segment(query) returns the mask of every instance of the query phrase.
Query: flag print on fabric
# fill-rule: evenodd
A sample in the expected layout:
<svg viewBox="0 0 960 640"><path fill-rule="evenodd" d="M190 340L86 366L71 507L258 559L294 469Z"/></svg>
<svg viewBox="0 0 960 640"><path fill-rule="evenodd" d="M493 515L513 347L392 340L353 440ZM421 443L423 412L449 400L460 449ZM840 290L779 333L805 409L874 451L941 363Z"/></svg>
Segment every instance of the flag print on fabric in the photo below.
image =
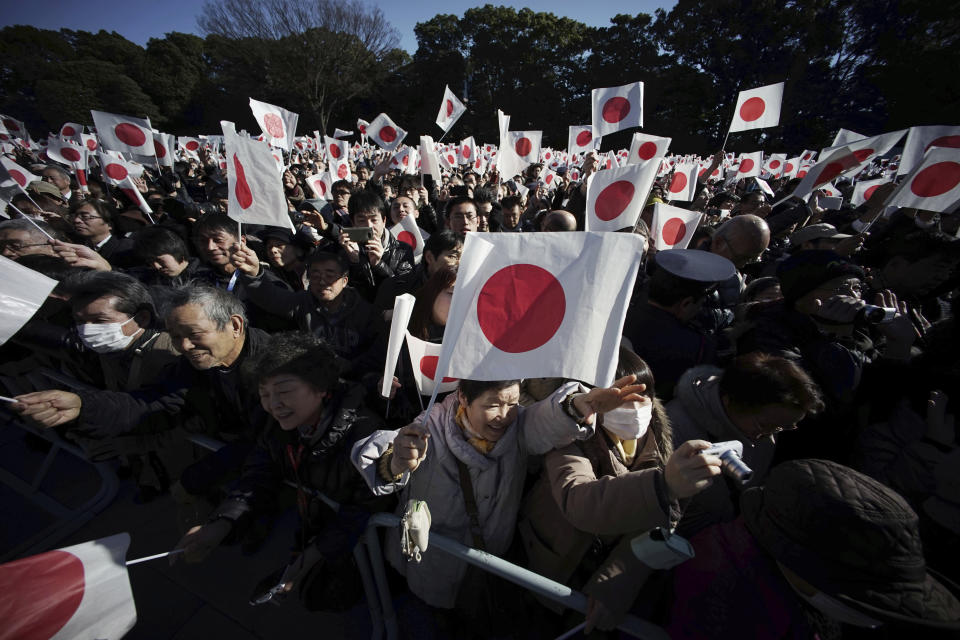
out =
<svg viewBox="0 0 960 640"><path fill-rule="evenodd" d="M922 159L924 154L934 147L960 148L960 126L918 126L910 128L897 170L897 175L908 175Z"/></svg>
<svg viewBox="0 0 960 640"><path fill-rule="evenodd" d="M886 202L887 206L908 207L943 213L953 212L960 203L960 149L947 147L936 147L927 152L921 162L907 178L899 185Z"/></svg>
<svg viewBox="0 0 960 640"><path fill-rule="evenodd" d="M586 231L613 231L634 226L645 204L648 195L656 176L658 165L651 163L645 164L630 164L619 168L595 172L588 180L585 225Z"/></svg>
<svg viewBox="0 0 960 640"><path fill-rule="evenodd" d="M745 153L741 155L737 173L737 179L759 176L761 171L763 151L757 151L750 153Z"/></svg>
<svg viewBox="0 0 960 640"><path fill-rule="evenodd" d="M155 156L160 166L173 167L175 162L174 153L176 138L171 134L157 132L153 134L154 140Z"/></svg>
<svg viewBox="0 0 960 640"><path fill-rule="evenodd" d="M432 395L437 384L436 378L439 358L442 349L441 345L419 339L406 332L406 341L412 369L419 393L423 395ZM439 385L438 393L444 393L456 390L459 380L444 376Z"/></svg>
<svg viewBox="0 0 960 640"><path fill-rule="evenodd" d="M12 179L22 188L26 188L26 186L32 182L41 180L41 177L22 167L12 160L4 156L0 156L0 163Z"/></svg>
<svg viewBox="0 0 960 640"><path fill-rule="evenodd" d="M326 149L330 174L333 179L340 180L348 180L352 177L349 162L349 143L325 136L324 143Z"/></svg>
<svg viewBox="0 0 960 640"><path fill-rule="evenodd" d="M643 95L644 87L643 82L637 82L621 86L609 88L598 88L592 90L592 123L594 135L600 137L628 128L643 126Z"/></svg>
<svg viewBox="0 0 960 640"><path fill-rule="evenodd" d="M263 132L265 140L271 145L279 147L287 151L291 151L299 116L295 113L278 106L273 105L250 98L249 103L252 112Z"/></svg>
<svg viewBox="0 0 960 640"><path fill-rule="evenodd" d="M672 140L671 138L657 136L636 132L633 136L630 149L627 158L627 164L650 162L665 156Z"/></svg>
<svg viewBox="0 0 960 640"><path fill-rule="evenodd" d="M234 123L221 121L224 134L225 149L228 168L228 216L241 223L277 226L295 231L289 217L280 174L277 170L276 162L268 147L256 141L236 134Z"/></svg>
<svg viewBox="0 0 960 640"><path fill-rule="evenodd" d="M738 97L730 127L729 132L737 132L761 128L774 127L778 125L780 115L784 84L783 82L739 92Z"/></svg>
<svg viewBox="0 0 960 640"><path fill-rule="evenodd" d="M332 184L329 171L325 171L320 174L316 174L308 177L306 181L311 190L314 194L315 198L319 199L330 200L332 196L331 192Z"/></svg>
<svg viewBox="0 0 960 640"><path fill-rule="evenodd" d="M408 133L395 124L385 113L381 113L369 124L366 135L374 142L386 151L395 151Z"/></svg>
<svg viewBox="0 0 960 640"><path fill-rule="evenodd" d="M446 133L456 122L463 114L466 110L465 106L450 89L449 86L445 86L445 90L441 105L436 120L436 124Z"/></svg>
<svg viewBox="0 0 960 640"><path fill-rule="evenodd" d="M880 179L857 182L851 195L850 200L851 205L856 207L870 200L877 189L883 184L889 183L890 179L882 178Z"/></svg>
<svg viewBox="0 0 960 640"><path fill-rule="evenodd" d="M697 182L698 164L678 164L674 170L674 172L666 191L666 195L669 200L678 201L692 201L694 197Z"/></svg>
<svg viewBox="0 0 960 640"><path fill-rule="evenodd" d="M763 170L770 174L776 178L781 176L784 170L787 160L786 154L781 153L777 154L771 154L764 163Z"/></svg>
<svg viewBox="0 0 960 640"><path fill-rule="evenodd" d="M509 133L509 138L511 147L521 164L521 170L530 164L539 161L541 147L542 131L515 131Z"/></svg>
<svg viewBox="0 0 960 640"><path fill-rule="evenodd" d="M0 610L6 612L0 637L7 639L49 639L62 640L85 639L118 640L133 628L138 618L125 564L125 557L130 537L124 533L105 538L43 553L0 565Z"/></svg>
<svg viewBox="0 0 960 640"><path fill-rule="evenodd" d="M701 213L655 202L652 223L651 237L658 251L674 249L686 249L702 217Z"/></svg>
<svg viewBox="0 0 960 640"><path fill-rule="evenodd" d="M592 125L573 125L569 127L567 153L583 153L597 148L599 141L594 134Z"/></svg>
<svg viewBox="0 0 960 640"><path fill-rule="evenodd" d="M101 144L105 149L142 156L154 156L155 152L153 144L152 129L149 120L90 110L93 118Z"/></svg>
<svg viewBox="0 0 960 640"><path fill-rule="evenodd" d="M390 232L397 240L410 246L414 254L415 263L419 263L422 257L424 240L415 219L412 215L408 215L402 218L400 222L390 228Z"/></svg>
<svg viewBox="0 0 960 640"><path fill-rule="evenodd" d="M642 254L642 239L634 234L573 232L565 233L527 234L467 233L436 375L477 380L498 380L522 377L553 376L570 378L605 387L613 382L620 340L627 307Z"/></svg>

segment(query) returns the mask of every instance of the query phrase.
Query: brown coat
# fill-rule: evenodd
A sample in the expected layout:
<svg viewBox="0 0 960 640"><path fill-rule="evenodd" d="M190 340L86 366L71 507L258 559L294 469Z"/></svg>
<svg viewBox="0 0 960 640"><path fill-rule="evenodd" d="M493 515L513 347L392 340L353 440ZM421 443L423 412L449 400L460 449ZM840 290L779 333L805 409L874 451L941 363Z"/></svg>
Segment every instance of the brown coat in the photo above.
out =
<svg viewBox="0 0 960 640"><path fill-rule="evenodd" d="M653 421L629 468L624 464L616 447L601 428L589 439L549 452L544 458L544 472L526 498L519 529L527 554L530 569L554 580L583 590L603 602L614 613L626 613L651 571L634 557L630 548L630 539L657 526L668 526L679 517L676 503L668 504L662 469L672 450L669 422L660 402L655 400ZM613 549L583 585L569 583L580 582L575 575L596 541Z"/></svg>

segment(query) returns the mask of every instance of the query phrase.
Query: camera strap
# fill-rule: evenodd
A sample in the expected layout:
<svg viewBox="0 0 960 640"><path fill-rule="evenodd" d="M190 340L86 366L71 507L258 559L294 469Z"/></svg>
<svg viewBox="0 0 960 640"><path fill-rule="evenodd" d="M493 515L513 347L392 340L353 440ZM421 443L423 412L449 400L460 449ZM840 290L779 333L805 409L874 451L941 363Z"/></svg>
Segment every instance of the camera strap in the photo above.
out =
<svg viewBox="0 0 960 640"><path fill-rule="evenodd" d="M481 550L485 550L485 545L474 491L468 467L461 460L457 459L459 478L469 520L474 548Z"/></svg>

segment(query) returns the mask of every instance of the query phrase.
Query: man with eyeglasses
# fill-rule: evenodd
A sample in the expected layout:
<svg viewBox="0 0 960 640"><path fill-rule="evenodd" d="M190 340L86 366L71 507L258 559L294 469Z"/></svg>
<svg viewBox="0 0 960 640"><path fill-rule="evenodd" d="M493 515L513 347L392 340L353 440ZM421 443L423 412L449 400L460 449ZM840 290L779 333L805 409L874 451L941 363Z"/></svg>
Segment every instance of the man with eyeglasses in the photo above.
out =
<svg viewBox="0 0 960 640"><path fill-rule="evenodd" d="M350 284L369 302L374 302L378 288L387 278L404 277L412 272L414 263L413 252L409 245L398 242L386 228L387 207L384 201L376 194L368 190L362 190L351 197L349 204L351 227L369 227L373 233L362 247L345 233L340 233L340 244L350 263Z"/></svg>
<svg viewBox="0 0 960 640"><path fill-rule="evenodd" d="M352 185L347 180L338 180L331 185L331 192L332 200L321 209L320 213L324 218L328 225L332 223L341 226L350 226L350 220L348 208L349 202L352 192Z"/></svg>
<svg viewBox="0 0 960 640"><path fill-rule="evenodd" d="M83 243L93 249L109 262L118 266L127 266L135 262L132 254L133 244L131 239L113 236L113 224L112 213L103 201L88 200L73 208L70 214L70 220L73 225L73 234Z"/></svg>
<svg viewBox="0 0 960 640"><path fill-rule="evenodd" d="M462 196L450 200L446 208L446 220L447 228L451 230L458 235L463 236L468 232L478 230L479 222L478 208L476 202L472 199L466 196Z"/></svg>
<svg viewBox="0 0 960 640"><path fill-rule="evenodd" d="M50 241L33 223L24 219L15 219L0 222L0 256L15 260L23 256L39 254L55 256L56 254ZM58 234L42 221L38 223L47 233L56 238Z"/></svg>

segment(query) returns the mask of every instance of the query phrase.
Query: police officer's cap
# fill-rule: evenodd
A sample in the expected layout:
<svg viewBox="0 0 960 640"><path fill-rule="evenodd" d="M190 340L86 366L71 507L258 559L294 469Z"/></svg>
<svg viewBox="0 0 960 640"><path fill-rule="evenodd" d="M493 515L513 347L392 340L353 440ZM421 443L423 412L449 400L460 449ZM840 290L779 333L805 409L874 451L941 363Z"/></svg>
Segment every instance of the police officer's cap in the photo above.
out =
<svg viewBox="0 0 960 640"><path fill-rule="evenodd" d="M706 283L718 283L735 276L736 270L732 262L721 256L706 251L691 249L675 249L656 252L655 261L657 266L675 277L687 280Z"/></svg>

